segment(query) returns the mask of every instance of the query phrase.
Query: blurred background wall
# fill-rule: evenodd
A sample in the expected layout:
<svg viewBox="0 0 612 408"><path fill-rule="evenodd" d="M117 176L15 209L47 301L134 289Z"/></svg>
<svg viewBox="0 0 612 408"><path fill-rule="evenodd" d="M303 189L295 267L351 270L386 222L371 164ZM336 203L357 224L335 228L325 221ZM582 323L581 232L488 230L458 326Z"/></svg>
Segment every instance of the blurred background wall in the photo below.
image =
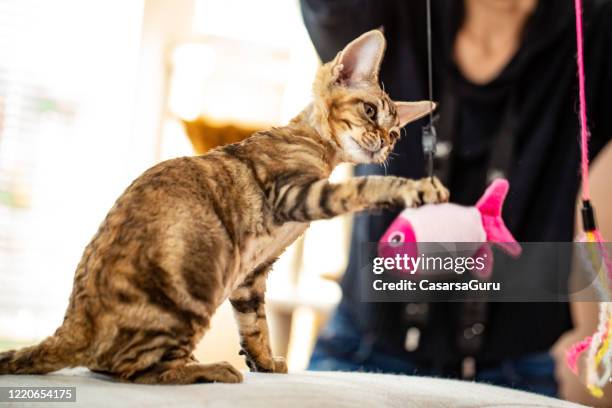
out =
<svg viewBox="0 0 612 408"><path fill-rule="evenodd" d="M0 349L31 343L51 333L61 322L72 286L72 277L83 249L118 196L137 175L158 161L202 151L269 126L283 124L308 103L312 78L319 63L302 23L297 0L104 0L0 0ZM291 369L305 368L316 330L341 295L335 282L345 266L349 219L318 222L278 262L268 284L268 305L273 335L273 346L279 354L288 355ZM204 360L225 360L242 364L231 308L224 304L213 320L212 329L195 353ZM333 178L346 177L350 170L340 167Z"/></svg>

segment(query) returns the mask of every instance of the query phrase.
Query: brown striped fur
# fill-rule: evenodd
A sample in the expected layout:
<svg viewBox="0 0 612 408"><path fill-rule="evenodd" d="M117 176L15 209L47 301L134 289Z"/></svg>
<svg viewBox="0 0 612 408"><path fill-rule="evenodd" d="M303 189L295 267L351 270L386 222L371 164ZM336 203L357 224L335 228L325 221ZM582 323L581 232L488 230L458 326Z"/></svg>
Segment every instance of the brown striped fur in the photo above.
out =
<svg viewBox="0 0 612 408"><path fill-rule="evenodd" d="M225 146L198 157L186 157L158 163L133 182L119 198L86 249L75 275L74 287L62 326L37 346L0 353L0 374L24 374L45 373L72 366L85 366L94 371L108 373L128 382L149 383L240 382L243 375L227 363L201 364L191 354L203 336L217 307L228 297L233 306L241 338L242 353L253 371L283 373L287 370L284 360L271 355L264 305L265 280L275 260L314 220L330 218L340 214L399 205L411 206L448 200L448 192L437 180L425 179L418 181L395 177L366 177L335 184L327 180L332 170L339 162L383 162L399 136L399 129L405 124L428 113L432 106L427 102L392 102L378 85L378 71L385 43L380 31L370 31L352 42L331 62L321 67L315 80L313 102L286 126L259 132L240 143Z"/></svg>

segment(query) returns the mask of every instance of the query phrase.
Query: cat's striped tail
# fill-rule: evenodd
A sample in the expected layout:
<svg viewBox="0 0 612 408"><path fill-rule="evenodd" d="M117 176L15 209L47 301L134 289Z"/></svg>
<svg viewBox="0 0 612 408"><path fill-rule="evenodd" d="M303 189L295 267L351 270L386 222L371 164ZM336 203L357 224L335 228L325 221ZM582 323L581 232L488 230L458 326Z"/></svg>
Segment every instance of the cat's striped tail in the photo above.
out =
<svg viewBox="0 0 612 408"><path fill-rule="evenodd" d="M46 338L40 343L36 345L15 350L0 352L0 374L44 374L74 365L74 354L70 351L68 346L61 336L55 335Z"/></svg>

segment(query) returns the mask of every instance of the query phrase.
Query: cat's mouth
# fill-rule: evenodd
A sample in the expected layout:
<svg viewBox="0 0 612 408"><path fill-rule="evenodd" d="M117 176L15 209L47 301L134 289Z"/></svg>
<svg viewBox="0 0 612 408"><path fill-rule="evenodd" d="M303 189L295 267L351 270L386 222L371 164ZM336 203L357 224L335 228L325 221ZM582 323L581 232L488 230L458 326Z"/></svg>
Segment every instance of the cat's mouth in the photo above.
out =
<svg viewBox="0 0 612 408"><path fill-rule="evenodd" d="M346 133L341 136L342 147L351 162L356 164L363 163L381 163L385 161L387 154L387 146L382 145L374 149L364 146L358 142L350 134Z"/></svg>
<svg viewBox="0 0 612 408"><path fill-rule="evenodd" d="M361 153L368 157L371 162L381 162L384 158L384 154L383 152L385 147L381 143L377 148L373 148L367 147L357 142L351 135L350 139L354 144L355 147L359 149Z"/></svg>

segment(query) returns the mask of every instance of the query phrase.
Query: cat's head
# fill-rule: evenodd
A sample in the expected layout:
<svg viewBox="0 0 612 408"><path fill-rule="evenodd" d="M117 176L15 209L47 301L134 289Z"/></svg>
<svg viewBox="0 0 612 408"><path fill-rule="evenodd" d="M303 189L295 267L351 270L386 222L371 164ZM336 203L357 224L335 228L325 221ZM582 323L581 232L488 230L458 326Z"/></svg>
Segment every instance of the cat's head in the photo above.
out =
<svg viewBox="0 0 612 408"><path fill-rule="evenodd" d="M428 114L436 106L429 101L409 102L393 102L379 85L379 71L386 44L385 38L380 30L372 30L362 35L350 43L331 61L321 66L317 73L313 88L314 97L312 114L321 134L331 139L339 149L342 161L357 163L381 163L385 161L400 136L400 129L407 124Z"/></svg>

